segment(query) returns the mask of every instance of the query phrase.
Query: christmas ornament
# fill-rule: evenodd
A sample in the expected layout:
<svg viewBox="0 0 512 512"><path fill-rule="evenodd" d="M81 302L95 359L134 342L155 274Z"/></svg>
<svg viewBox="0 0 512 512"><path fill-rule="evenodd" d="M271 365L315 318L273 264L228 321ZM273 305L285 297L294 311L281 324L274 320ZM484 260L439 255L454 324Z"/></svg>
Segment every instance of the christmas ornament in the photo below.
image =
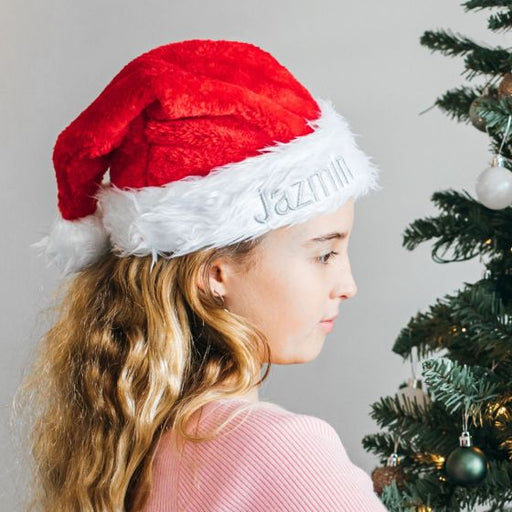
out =
<svg viewBox="0 0 512 512"><path fill-rule="evenodd" d="M423 411L430 402L428 395L422 390L422 382L420 379L410 378L407 382L402 384L399 388L397 395L399 401L403 408L410 412L411 415L414 415L414 410L411 403L415 402L418 405L419 409Z"/></svg>
<svg viewBox="0 0 512 512"><path fill-rule="evenodd" d="M481 104L481 101L484 96L480 96L474 100L470 105L469 112L469 117L471 122L475 127L481 131L486 132L486 122L484 118L477 112Z"/></svg>
<svg viewBox="0 0 512 512"><path fill-rule="evenodd" d="M510 73L506 73L498 86L497 93L497 94L499 98L508 96L512 96L512 74Z"/></svg>
<svg viewBox="0 0 512 512"><path fill-rule="evenodd" d="M487 460L485 455L481 449L472 445L472 440L468 431L463 431L459 439L460 443L459 447L452 451L446 460L445 465L446 474L452 482L458 485L465 486L477 485L486 477L487 471Z"/></svg>
<svg viewBox="0 0 512 512"><path fill-rule="evenodd" d="M488 208L496 210L502 209L512 205L512 173L504 165L505 160L501 153L511 127L512 115L509 115L506 129L502 139L501 144L496 156L493 159L491 166L484 171L478 176L476 184L476 193L479 200L482 204Z"/></svg>
<svg viewBox="0 0 512 512"><path fill-rule="evenodd" d="M430 400L427 394L423 389L423 384L421 380L416 378L415 364L412 351L409 355L412 377L410 378L399 386L396 396L402 409L408 412L412 417L416 417L416 409L413 405L414 402L421 412L424 410L430 402Z"/></svg>
<svg viewBox="0 0 512 512"><path fill-rule="evenodd" d="M476 184L476 193L479 201L485 206L490 209L497 210L505 208L512 205L512 172L503 166L504 159L501 155L497 155L493 160L491 165L478 176Z"/></svg>
<svg viewBox="0 0 512 512"><path fill-rule="evenodd" d="M490 90L488 86L487 86L482 89L481 95L474 99L470 105L468 113L470 120L475 127L483 132L487 131L486 121L480 112L481 107L490 102L496 102L496 93Z"/></svg>
<svg viewBox="0 0 512 512"><path fill-rule="evenodd" d="M397 453L395 452L388 457L386 466L375 468L371 474L371 479L372 477L374 491L379 495L381 495L385 486L389 485L394 481L399 489L402 489L407 478L400 464L400 460Z"/></svg>

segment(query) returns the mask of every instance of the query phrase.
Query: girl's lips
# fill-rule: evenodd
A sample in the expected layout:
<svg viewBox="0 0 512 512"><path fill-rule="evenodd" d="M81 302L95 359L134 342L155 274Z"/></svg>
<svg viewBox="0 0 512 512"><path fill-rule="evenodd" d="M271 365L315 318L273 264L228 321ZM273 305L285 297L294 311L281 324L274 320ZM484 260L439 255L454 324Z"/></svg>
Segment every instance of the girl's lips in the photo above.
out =
<svg viewBox="0 0 512 512"><path fill-rule="evenodd" d="M330 320L332 321L321 321L319 324L323 330L328 331L326 332L331 332L334 326L334 321Z"/></svg>
<svg viewBox="0 0 512 512"><path fill-rule="evenodd" d="M327 332L331 332L334 326L334 320L337 318L338 314L337 314L329 319L326 319L319 322L320 327Z"/></svg>

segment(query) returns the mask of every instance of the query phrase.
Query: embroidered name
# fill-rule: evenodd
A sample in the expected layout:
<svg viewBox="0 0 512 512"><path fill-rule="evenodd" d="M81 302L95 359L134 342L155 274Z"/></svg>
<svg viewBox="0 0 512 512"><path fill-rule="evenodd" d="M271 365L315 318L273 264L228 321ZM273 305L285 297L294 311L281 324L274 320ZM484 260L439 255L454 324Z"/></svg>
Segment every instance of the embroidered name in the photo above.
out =
<svg viewBox="0 0 512 512"><path fill-rule="evenodd" d="M337 157L329 163L328 167L314 172L300 181L295 182L284 188L278 188L266 194L259 188L259 194L264 212L264 217L253 216L258 223L266 223L271 216L276 215L283 216L289 213L305 207L313 203L320 201L350 184L354 180L354 176L342 157Z"/></svg>

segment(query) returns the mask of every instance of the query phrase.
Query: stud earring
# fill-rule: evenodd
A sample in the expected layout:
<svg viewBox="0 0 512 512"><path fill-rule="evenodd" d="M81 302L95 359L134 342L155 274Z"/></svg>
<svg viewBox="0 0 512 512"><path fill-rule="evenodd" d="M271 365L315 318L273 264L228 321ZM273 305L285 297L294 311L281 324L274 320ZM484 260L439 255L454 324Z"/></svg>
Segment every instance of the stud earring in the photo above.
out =
<svg viewBox="0 0 512 512"><path fill-rule="evenodd" d="M226 305L225 304L224 299L224 297L216 292L215 291L214 296L215 296L220 298L222 302L222 306ZM227 308L223 307L223 309L228 312L230 311Z"/></svg>

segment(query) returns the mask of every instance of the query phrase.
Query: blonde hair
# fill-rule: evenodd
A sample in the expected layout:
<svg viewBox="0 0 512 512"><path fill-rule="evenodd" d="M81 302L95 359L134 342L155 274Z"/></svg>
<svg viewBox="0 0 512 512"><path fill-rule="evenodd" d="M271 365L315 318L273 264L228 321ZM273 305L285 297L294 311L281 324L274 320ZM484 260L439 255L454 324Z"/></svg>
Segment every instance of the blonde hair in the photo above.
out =
<svg viewBox="0 0 512 512"><path fill-rule="evenodd" d="M253 262L254 251L261 237L219 249L210 249L170 259L159 258L152 269L152 257L119 257L110 253L96 263L73 275L69 282L63 281L58 292L64 291L63 297L53 309L57 314L57 320L41 339L33 362L15 396L15 409L28 418L31 453L33 464L31 495L25 510L86 512L140 510L149 496L152 481L151 464L157 442L164 431L172 427L184 439L196 442L213 438L215 434L200 438L191 437L186 430L190 417L204 405L216 399L234 397L245 393L265 380L270 370L270 348L263 334L246 319L225 310L209 289L208 268L215 258L224 255L248 269ZM255 382L264 361L268 365L264 376Z"/></svg>

